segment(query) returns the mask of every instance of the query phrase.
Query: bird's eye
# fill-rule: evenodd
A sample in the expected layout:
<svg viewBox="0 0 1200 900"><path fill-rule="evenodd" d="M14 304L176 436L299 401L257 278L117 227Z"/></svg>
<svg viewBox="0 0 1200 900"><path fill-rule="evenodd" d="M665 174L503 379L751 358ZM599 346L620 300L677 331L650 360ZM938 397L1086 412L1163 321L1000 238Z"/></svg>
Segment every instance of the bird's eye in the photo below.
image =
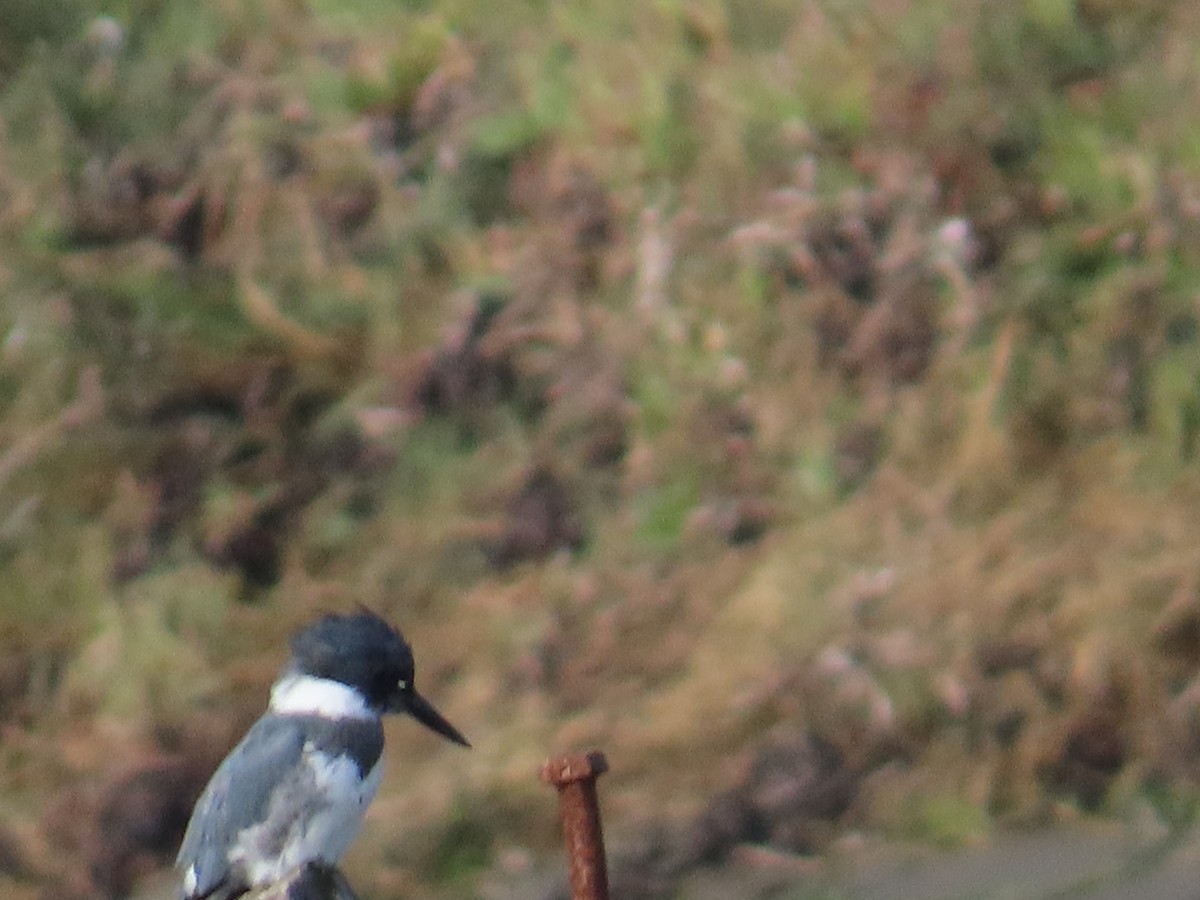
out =
<svg viewBox="0 0 1200 900"><path fill-rule="evenodd" d="M408 689L408 684L407 680L403 679L399 679L397 683L399 690L403 691Z"/></svg>

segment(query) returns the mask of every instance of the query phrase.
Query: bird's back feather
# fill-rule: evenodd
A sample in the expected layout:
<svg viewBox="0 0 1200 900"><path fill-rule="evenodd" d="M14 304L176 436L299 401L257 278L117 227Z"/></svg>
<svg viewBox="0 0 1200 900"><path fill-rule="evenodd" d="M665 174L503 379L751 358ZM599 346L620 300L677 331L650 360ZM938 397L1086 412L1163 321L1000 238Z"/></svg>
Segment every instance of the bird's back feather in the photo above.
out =
<svg viewBox="0 0 1200 900"><path fill-rule="evenodd" d="M379 718L330 720L314 716L268 714L260 718L219 767L195 807L176 862L183 873L183 900L235 896L254 882L255 872L271 870L261 862L275 855L282 859L285 842L305 833L312 822L329 813L331 805L357 804L358 808L334 813L337 821L360 814L379 783L377 765L382 751L383 733ZM301 858L284 860L289 865L324 856L306 845L300 850ZM339 840L334 848L336 858L345 848Z"/></svg>

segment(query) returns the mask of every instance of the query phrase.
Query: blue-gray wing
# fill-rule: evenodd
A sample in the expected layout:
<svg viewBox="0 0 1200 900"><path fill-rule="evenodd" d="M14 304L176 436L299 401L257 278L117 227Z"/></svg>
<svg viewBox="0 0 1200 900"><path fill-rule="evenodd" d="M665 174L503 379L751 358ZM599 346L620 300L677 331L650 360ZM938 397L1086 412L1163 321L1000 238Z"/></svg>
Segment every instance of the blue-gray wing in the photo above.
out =
<svg viewBox="0 0 1200 900"><path fill-rule="evenodd" d="M176 861L184 880L181 896L186 900L197 900L244 886L230 883L241 877L231 870L228 855L242 830L259 822L265 817L273 789L283 773L291 771L301 757L305 741L304 733L296 721L287 717L266 715L257 722L218 768L195 806Z"/></svg>

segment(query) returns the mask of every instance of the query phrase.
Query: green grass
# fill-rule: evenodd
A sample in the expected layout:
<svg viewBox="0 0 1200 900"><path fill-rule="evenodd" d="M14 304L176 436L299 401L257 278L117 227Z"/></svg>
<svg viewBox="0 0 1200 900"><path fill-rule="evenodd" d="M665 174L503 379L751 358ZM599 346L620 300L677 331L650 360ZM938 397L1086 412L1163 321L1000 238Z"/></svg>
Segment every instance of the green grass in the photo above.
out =
<svg viewBox="0 0 1200 900"><path fill-rule="evenodd" d="M609 832L633 836L660 814L680 818L732 782L773 725L819 728L857 750L866 709L891 708L907 765L878 789L879 807L836 825L951 845L1004 825L1051 821L1071 805L1050 782L1070 729L1104 697L1135 736L1165 732L1186 683L1156 637L1194 590L1200 354L1193 302L1200 276L1200 140L1194 127L1196 14L1185 3L765 2L518 4L501 16L476 0L205 4L158 0L73 3L15 4L0 42L0 638L24 668L0 676L1 778L37 834L59 793L112 779L111 760L156 750L196 712L239 722L260 705L291 629L319 610L365 602L397 618L417 646L424 683L478 744L467 760L399 739L405 779L386 786L381 825L352 878L368 895L459 896L500 872L499 857L549 859L554 804L527 784L545 753L601 744L614 762ZM561 477L583 544L495 570L488 551L513 523L513 494L540 467ZM1192 789L1191 752L1135 737L1106 813L1121 816L1143 792L1166 822L1191 820L1161 797ZM461 384L448 412L413 400L430 359L462 350L481 297L495 302L475 361L504 363L496 385ZM278 528L279 583L249 590L220 543L258 517ZM1029 680L981 671L980 641L1034 636L1040 659ZM208 216L187 253L163 240L177 204L202 195ZM406 829L425 836L400 860L387 855ZM944 247L961 217L977 245ZM1028 723L999 738L1009 703ZM123 28L120 45L106 46L103 13ZM967 712L946 705L961 687Z"/></svg>

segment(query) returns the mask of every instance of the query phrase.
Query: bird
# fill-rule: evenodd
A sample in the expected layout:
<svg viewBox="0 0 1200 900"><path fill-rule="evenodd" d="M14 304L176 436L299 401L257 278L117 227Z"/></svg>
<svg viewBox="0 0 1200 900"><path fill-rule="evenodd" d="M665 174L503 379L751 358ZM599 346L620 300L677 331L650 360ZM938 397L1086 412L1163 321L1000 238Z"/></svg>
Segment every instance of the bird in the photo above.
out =
<svg viewBox="0 0 1200 900"><path fill-rule="evenodd" d="M437 734L464 747L471 745L415 688L413 652L401 633L380 616L364 608L352 614L325 614L292 637L290 658L272 688L268 708L218 767L194 807L175 864L181 875L180 900L228 900L277 882L302 866L334 867L352 841L381 780L384 738L382 715L405 712Z"/></svg>

